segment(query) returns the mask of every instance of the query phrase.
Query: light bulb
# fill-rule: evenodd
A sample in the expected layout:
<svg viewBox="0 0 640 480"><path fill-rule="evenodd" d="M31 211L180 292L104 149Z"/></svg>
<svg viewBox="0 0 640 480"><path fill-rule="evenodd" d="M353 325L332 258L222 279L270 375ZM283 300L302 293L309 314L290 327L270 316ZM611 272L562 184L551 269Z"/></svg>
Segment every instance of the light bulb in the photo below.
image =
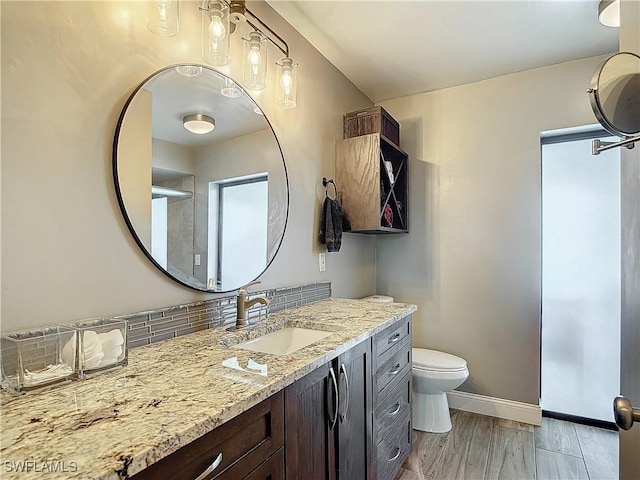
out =
<svg viewBox="0 0 640 480"><path fill-rule="evenodd" d="M290 57L284 57L277 64L280 68L280 73L278 97L276 102L279 107L286 109L295 108L297 104L296 95L296 79L294 69L297 65Z"/></svg>
<svg viewBox="0 0 640 480"><path fill-rule="evenodd" d="M216 14L211 14L211 22L209 26L209 34L212 40L218 42L224 39L226 34L226 30L222 22L222 17Z"/></svg>
<svg viewBox="0 0 640 480"><path fill-rule="evenodd" d="M244 65L244 83L245 87L251 90L263 90L266 86L266 82L265 78L268 61L268 51L263 46L267 39L261 33L254 31L245 38L244 51L245 58Z"/></svg>
<svg viewBox="0 0 640 480"><path fill-rule="evenodd" d="M260 66L262 62L262 57L260 53L260 47L258 43L258 46L252 45L248 56L248 60L251 66L251 75L255 77L258 73Z"/></svg>
<svg viewBox="0 0 640 480"><path fill-rule="evenodd" d="M283 69L283 72L280 81L280 85L283 90L284 94L287 98L290 94L291 88L293 81L291 74L291 69Z"/></svg>

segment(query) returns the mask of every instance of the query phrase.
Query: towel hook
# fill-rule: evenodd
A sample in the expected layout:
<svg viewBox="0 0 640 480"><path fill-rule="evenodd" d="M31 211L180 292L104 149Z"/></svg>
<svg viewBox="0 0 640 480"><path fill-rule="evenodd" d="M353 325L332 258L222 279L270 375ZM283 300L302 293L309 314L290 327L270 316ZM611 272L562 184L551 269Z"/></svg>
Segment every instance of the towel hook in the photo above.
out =
<svg viewBox="0 0 640 480"><path fill-rule="evenodd" d="M322 183L325 188L325 196L328 196L328 184L332 184L334 189L335 195L335 199L336 197L337 199L338 195L337 187L333 179L328 179L324 177L323 176Z"/></svg>

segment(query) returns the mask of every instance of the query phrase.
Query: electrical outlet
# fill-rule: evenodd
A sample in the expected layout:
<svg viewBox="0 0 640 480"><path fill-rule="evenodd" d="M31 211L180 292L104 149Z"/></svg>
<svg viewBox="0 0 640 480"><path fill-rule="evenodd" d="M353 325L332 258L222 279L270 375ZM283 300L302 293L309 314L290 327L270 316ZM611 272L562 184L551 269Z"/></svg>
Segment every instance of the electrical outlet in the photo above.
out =
<svg viewBox="0 0 640 480"><path fill-rule="evenodd" d="M201 255L199 254L195 254L195 256L194 260L195 266L200 266L201 264Z"/></svg>
<svg viewBox="0 0 640 480"><path fill-rule="evenodd" d="M325 253L319 253L319 270L320 272L324 272L326 268L325 261Z"/></svg>

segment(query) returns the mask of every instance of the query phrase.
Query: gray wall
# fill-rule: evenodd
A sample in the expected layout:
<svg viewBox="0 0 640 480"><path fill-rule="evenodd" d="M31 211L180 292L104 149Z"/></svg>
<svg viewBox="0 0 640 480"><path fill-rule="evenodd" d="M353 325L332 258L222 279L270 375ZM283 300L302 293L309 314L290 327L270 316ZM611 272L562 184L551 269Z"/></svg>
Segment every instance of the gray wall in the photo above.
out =
<svg viewBox="0 0 640 480"><path fill-rule="evenodd" d="M382 104L401 124L401 147L410 154L410 233L407 237L379 238L377 248L377 291L418 305L414 326L414 344L460 355L468 361L470 377L460 389L469 392L538 405L539 381L541 252L540 173L540 131L596 123L585 91L597 66L606 57L598 57L527 71L466 85L389 101Z"/></svg>
<svg viewBox="0 0 640 480"><path fill-rule="evenodd" d="M122 219L115 196L111 173L111 151L116 121L130 92L151 73L170 64L188 62L201 63L201 19L197 7L201 2L181 1L181 34L166 39L151 34L145 26L145 2L2 2L1 7L2 126L2 235L1 320L4 331L100 316L119 315L215 297L180 286L161 274L139 250ZM317 235L320 204L325 194L320 178L333 175L333 143L341 137L343 113L373 104L264 2L250 2L250 8L286 39L299 66L298 108L284 111L275 107L276 68L270 63L267 79L272 87L254 97L273 125L285 156L291 185L289 224L280 252L263 280L262 289L330 279L335 296L357 297L372 294L375 288L374 238L355 236L345 238L341 252L327 256L327 272L319 273ZM242 79L241 42L238 34L233 38L235 61L220 71L238 79ZM270 49L273 61L277 60L276 49Z"/></svg>

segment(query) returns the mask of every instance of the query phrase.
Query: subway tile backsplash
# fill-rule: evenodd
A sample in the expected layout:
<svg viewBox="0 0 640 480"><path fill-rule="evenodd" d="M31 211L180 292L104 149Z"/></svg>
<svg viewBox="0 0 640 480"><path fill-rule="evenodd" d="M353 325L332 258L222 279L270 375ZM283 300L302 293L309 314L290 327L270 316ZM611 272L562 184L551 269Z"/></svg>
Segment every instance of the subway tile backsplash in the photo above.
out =
<svg viewBox="0 0 640 480"><path fill-rule="evenodd" d="M129 320L128 345L130 349L211 328L234 324L236 317L236 295L231 295L206 301L120 316L115 318ZM331 282L319 282L299 286L287 287L251 292L249 298L261 295L266 296L270 301L268 306L257 306L250 309L248 313L249 318L265 317L267 313L296 307L331 297Z"/></svg>

